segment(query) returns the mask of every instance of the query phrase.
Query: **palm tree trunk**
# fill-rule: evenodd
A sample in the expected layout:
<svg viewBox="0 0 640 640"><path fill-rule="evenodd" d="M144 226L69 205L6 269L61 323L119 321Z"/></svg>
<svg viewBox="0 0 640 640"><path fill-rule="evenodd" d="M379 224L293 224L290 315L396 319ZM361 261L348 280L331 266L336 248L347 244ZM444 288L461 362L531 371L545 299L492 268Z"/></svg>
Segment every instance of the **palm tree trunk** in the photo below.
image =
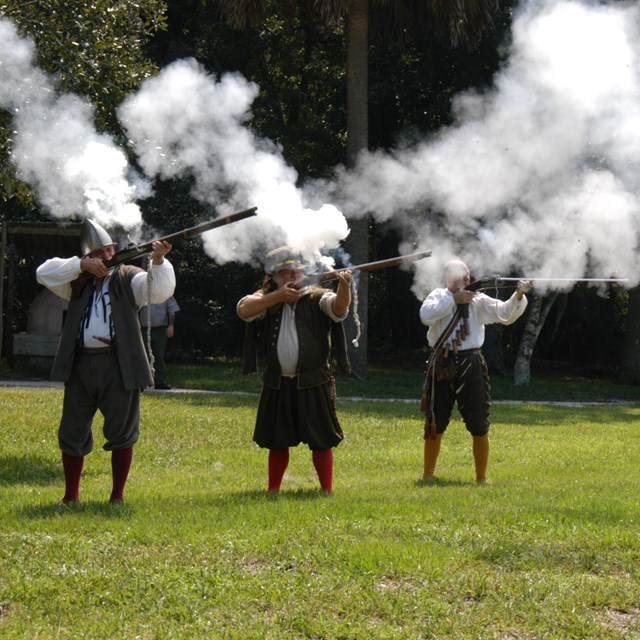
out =
<svg viewBox="0 0 640 640"><path fill-rule="evenodd" d="M628 297L628 313L625 326L625 331L622 370L622 377L626 382L635 383L640 382L640 287L629 290Z"/></svg>
<svg viewBox="0 0 640 640"><path fill-rule="evenodd" d="M347 49L346 75L347 79L347 167L354 167L360 152L368 150L368 38L369 0L350 0L346 23ZM362 377L366 376L368 368L367 348L368 308L368 274L361 273L358 280L357 307L353 306L347 326L348 336L350 340L356 337L359 322L359 346L355 347L349 340L350 359L355 372ZM365 216L356 220L350 220L350 233L345 244L354 265L369 262L369 217Z"/></svg>

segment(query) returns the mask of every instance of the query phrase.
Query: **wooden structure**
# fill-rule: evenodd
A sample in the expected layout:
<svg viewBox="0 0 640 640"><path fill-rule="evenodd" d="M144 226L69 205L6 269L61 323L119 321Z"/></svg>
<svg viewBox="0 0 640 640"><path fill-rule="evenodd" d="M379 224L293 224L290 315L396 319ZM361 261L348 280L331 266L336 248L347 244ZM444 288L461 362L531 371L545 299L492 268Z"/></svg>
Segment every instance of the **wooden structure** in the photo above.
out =
<svg viewBox="0 0 640 640"><path fill-rule="evenodd" d="M77 223L9 222L2 227L0 243L0 319L0 357L7 360L18 370L26 374L48 375L50 371L62 329L67 303L42 287L31 300L25 300L21 291L16 290L16 273L19 264L27 259L36 259L38 264L50 257L79 255L79 242L81 225ZM29 307L25 331L14 331L15 318L14 311L16 299Z"/></svg>

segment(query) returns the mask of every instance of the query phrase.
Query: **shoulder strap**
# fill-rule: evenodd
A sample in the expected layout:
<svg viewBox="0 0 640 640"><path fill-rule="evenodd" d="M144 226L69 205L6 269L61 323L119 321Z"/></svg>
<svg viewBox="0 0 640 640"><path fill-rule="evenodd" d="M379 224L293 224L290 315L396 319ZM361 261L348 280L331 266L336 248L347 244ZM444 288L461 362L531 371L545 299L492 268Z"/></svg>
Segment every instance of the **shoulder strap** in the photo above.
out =
<svg viewBox="0 0 640 640"><path fill-rule="evenodd" d="M461 317L460 307L457 307L455 312L452 318L449 323L436 342L433 348L434 353L441 349L445 342L450 337L458 323Z"/></svg>

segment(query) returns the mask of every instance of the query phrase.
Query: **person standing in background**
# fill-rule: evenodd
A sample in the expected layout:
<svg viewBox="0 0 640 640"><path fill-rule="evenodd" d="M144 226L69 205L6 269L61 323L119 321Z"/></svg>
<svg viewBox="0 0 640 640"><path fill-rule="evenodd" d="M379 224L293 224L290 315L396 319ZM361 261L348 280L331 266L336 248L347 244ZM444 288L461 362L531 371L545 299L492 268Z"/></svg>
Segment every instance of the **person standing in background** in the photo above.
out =
<svg viewBox="0 0 640 640"><path fill-rule="evenodd" d="M169 390L173 388L167 383L165 357L168 339L174 336L175 315L181 309L172 295L166 302L142 307L139 314L144 343L150 360L153 364L154 374L154 388L161 390ZM149 334L149 340L147 340L149 325L151 328Z"/></svg>

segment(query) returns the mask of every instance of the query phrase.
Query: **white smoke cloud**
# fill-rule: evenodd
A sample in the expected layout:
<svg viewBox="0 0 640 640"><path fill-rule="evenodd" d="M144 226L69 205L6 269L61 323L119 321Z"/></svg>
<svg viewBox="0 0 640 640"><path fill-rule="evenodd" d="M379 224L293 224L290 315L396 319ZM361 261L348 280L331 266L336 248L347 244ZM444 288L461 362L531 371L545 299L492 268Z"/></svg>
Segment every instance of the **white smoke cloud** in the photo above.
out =
<svg viewBox="0 0 640 640"><path fill-rule="evenodd" d="M0 107L12 114L14 131L11 160L15 164L17 177L31 185L43 207L56 217L64 218L74 214L91 218L106 226L119 225L126 228L131 228L141 223L141 212L134 200L144 194L146 186L137 178L134 183L125 155L108 136L97 133L93 124L94 112L89 103L76 96L59 94L49 77L35 66L35 48L31 40L20 36L12 22L0 19Z"/></svg>
<svg viewBox="0 0 640 640"><path fill-rule="evenodd" d="M194 179L193 196L225 213L257 205L257 217L217 229L204 236L206 253L221 263L233 260L250 260L279 245L287 244L311 257L336 248L349 232L346 219L336 207L325 203L315 210L305 207L302 191L296 187L297 174L284 160L280 150L273 142L256 137L247 126L251 106L259 88L237 74L227 74L218 79L208 74L194 59L173 62L157 76L144 82L140 90L125 101L119 111L119 116L132 142L140 164L148 176L166 179L191 175Z"/></svg>
<svg viewBox="0 0 640 640"><path fill-rule="evenodd" d="M248 125L258 88L237 73L215 78L192 60L175 61L126 100L118 113L148 180L192 176L195 197L224 214L257 205L259 216L205 234L205 248L217 261L250 260L285 242L306 253L332 252L349 233L347 219L370 213L379 221L389 221L402 233L401 253L431 249L433 257L415 263L414 293L419 297L442 280L442 265L455 255L465 260L476 275L511 272L534 277L628 277L632 286L640 281L636 268L640 218L640 70L639 2L610 6L573 0L524 0L514 18L510 56L488 91L463 93L454 102L455 123L413 148L364 154L354 170L337 169L333 181L298 185L298 174L286 164L276 143L254 136ZM19 37L11 24L0 20L0 107L11 111L15 121L14 158L19 175L35 186L43 203L58 216L78 211L102 221L140 216L134 199L139 196L122 153L110 140L92 130L92 108L75 96L58 97L48 78L33 66L33 44Z"/></svg>
<svg viewBox="0 0 640 640"><path fill-rule="evenodd" d="M418 297L442 281L442 264L456 255L467 261L477 276L511 272L536 277L629 277L631 286L640 280L636 267L640 221L640 93L639 72L638 4L616 7L557 0L524 3L513 23L513 45L508 63L496 76L493 90L484 93L468 92L455 99L455 123L411 150L366 153L353 171L337 170L335 182L312 187L329 191L348 217L371 213L378 221L391 221L402 231L405 248L433 249L434 257L416 264L414 291Z"/></svg>
<svg viewBox="0 0 640 640"><path fill-rule="evenodd" d="M523 3L513 22L513 43L509 61L495 78L494 88L486 93L468 92L455 100L455 124L409 151L365 154L354 171L338 170L335 183L313 186L326 189L349 217L370 213L380 221L390 220L402 230L406 248L433 249L434 257L416 264L415 292L419 297L442 280L442 264L456 255L466 260L476 275L510 272L539 277L627 276L634 285L640 280L636 262L640 227L640 107L638 5L604 6L568 0Z"/></svg>

